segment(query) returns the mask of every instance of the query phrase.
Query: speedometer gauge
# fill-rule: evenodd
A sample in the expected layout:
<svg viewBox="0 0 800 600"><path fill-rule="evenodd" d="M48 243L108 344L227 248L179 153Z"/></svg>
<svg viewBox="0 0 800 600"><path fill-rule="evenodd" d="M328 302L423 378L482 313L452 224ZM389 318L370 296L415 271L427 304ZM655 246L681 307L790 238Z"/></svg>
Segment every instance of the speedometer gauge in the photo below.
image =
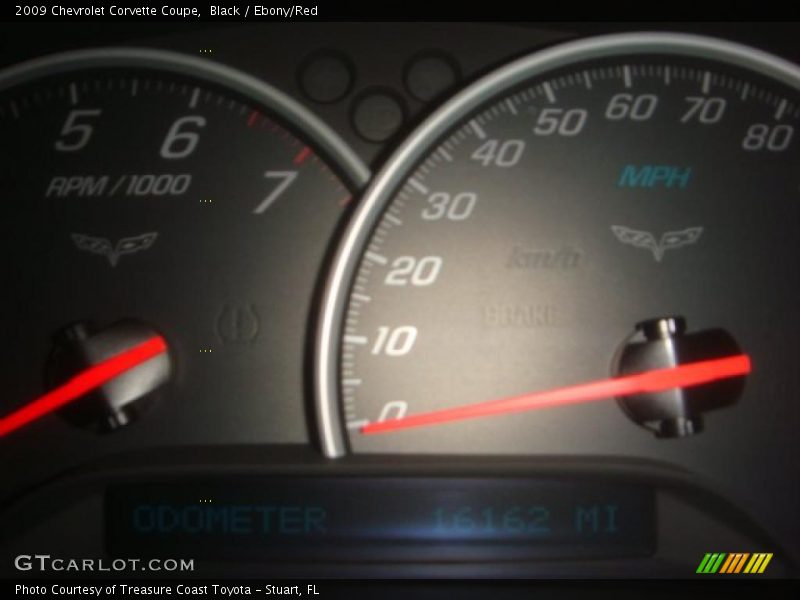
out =
<svg viewBox="0 0 800 600"><path fill-rule="evenodd" d="M318 342L318 410L326 453L396 453L632 456L669 461L741 488L754 485L726 471L731 460L742 470L768 464L780 472L797 444L797 370L793 365L793 334L800 331L797 309L796 226L800 213L799 157L800 73L794 65L755 50L716 40L667 33L600 37L571 43L520 59L483 78L450 101L423 124L377 176L344 239L332 272ZM758 434L774 441L770 447L746 447L742 442ZM760 483L780 487L780 476Z"/></svg>
<svg viewBox="0 0 800 600"><path fill-rule="evenodd" d="M331 272L318 336L317 397L322 446L330 457L348 453L517 456L543 461L582 456L591 460L632 459L678 466L709 488L721 490L746 510L761 515L768 530L798 539L800 490L794 458L799 453L795 338L799 330L796 226L800 219L799 139L800 71L793 65L749 48L715 40L682 35L638 34L588 39L563 45L520 59L479 80L431 116L397 152L371 184L343 240Z"/></svg>

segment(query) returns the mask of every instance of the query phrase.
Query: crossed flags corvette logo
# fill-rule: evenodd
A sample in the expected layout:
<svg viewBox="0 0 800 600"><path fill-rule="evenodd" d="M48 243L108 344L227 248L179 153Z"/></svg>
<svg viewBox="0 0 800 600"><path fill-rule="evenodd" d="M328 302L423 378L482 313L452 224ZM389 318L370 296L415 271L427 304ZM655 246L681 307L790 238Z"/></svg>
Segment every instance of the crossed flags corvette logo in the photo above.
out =
<svg viewBox="0 0 800 600"><path fill-rule="evenodd" d="M88 235L72 233L71 237L77 248L81 250L106 257L112 267L116 266L123 255L136 253L150 248L154 243L159 234L151 232L135 236L122 238L114 245L107 238L88 236Z"/></svg>
<svg viewBox="0 0 800 600"><path fill-rule="evenodd" d="M703 227L691 227L681 230L664 232L657 241L654 234L648 231L631 229L625 226L612 225L611 230L620 242L651 251L656 261L661 262L667 250L677 249L697 242L703 231Z"/></svg>

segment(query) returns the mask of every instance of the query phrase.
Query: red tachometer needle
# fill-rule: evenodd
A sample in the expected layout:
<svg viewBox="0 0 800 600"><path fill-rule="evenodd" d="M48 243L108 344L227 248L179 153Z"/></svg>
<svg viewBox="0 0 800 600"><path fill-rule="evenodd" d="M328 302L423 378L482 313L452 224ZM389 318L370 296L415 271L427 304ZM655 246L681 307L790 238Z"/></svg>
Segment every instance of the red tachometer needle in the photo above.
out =
<svg viewBox="0 0 800 600"><path fill-rule="evenodd" d="M130 370L167 350L166 342L161 336L154 336L144 342L85 369L62 385L50 391L16 411L0 419L0 437L20 428L37 419L56 410L105 384L116 377Z"/></svg>
<svg viewBox="0 0 800 600"><path fill-rule="evenodd" d="M659 392L675 388L684 388L749 374L751 370L749 355L739 354L728 357L687 363L679 366L648 371L538 392L488 401L470 405L418 414L394 420L372 423L360 428L362 434L376 434L479 417L525 411L540 408L559 406L638 394Z"/></svg>

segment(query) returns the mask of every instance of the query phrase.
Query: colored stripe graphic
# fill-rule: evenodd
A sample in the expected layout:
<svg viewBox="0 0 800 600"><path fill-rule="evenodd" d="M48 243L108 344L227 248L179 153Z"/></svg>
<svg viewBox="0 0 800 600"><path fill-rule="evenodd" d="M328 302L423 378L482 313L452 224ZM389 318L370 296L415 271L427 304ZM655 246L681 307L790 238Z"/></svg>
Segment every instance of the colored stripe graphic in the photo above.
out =
<svg viewBox="0 0 800 600"><path fill-rule="evenodd" d="M727 558L720 569L720 573L728 573L733 563L734 565L738 558L738 554L729 554Z"/></svg>
<svg viewBox="0 0 800 600"><path fill-rule="evenodd" d="M697 568L696 573L701 574L762 574L773 557L773 553L706 553Z"/></svg>
<svg viewBox="0 0 800 600"><path fill-rule="evenodd" d="M773 556L773 553L757 553L752 555L751 559L745 568L743 573L759 574L763 573Z"/></svg>
<svg viewBox="0 0 800 600"><path fill-rule="evenodd" d="M749 553L743 553L735 568L735 570L731 571L737 574L740 573L747 559L750 555Z"/></svg>
<svg viewBox="0 0 800 600"><path fill-rule="evenodd" d="M744 565L745 562L750 555L749 553L731 553L723 565L719 572L728 574L739 573Z"/></svg>
<svg viewBox="0 0 800 600"><path fill-rule="evenodd" d="M712 573L717 573L719 568L721 565L723 561L726 556L726 553L720 553L717 558L715 562L711 565L709 572Z"/></svg>
<svg viewBox="0 0 800 600"><path fill-rule="evenodd" d="M726 556L726 553L707 553L701 563L696 572L706 574L713 574L717 572L722 562Z"/></svg>
<svg viewBox="0 0 800 600"><path fill-rule="evenodd" d="M703 573L705 572L705 568L710 559L711 555L710 553L706 553L703 559L698 567L696 571L696 573Z"/></svg>

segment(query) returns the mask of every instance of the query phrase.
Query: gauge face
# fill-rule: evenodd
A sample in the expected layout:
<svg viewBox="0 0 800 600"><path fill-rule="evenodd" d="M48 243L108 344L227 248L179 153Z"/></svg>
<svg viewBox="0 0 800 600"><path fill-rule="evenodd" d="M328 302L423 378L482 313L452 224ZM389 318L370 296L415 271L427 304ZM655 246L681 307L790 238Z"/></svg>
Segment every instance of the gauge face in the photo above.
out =
<svg viewBox="0 0 800 600"><path fill-rule="evenodd" d="M796 69L733 45L677 36L620 36L569 45L515 63L480 81L431 118L375 180L343 244L333 275L321 337L321 412L324 420L329 390L337 400L348 446L354 452L623 455L667 460L716 478L732 456L757 471L757 463L786 467L786 449L795 445L798 414L791 391L798 384L788 333L798 331L795 228L799 216L800 84ZM657 392L641 394L603 387L628 374L662 375L668 380ZM713 375L714 382L687 383L685 365L722 367L724 360L741 362L741 370ZM758 433L775 441L774 449L742 449L741 441ZM680 406L677 420L656 415L671 401ZM699 398L717 384L737 384ZM331 435L328 451L344 450ZM455 409L479 407L468 415Z"/></svg>
<svg viewBox="0 0 800 600"><path fill-rule="evenodd" d="M49 448L72 456L143 443L184 443L299 441L305 437L303 411L303 361L304 333L320 264L355 185L363 181L364 169L326 128L280 93L212 63L158 52L113 50L56 59L47 66L7 75L0 99L2 185L6 201L0 244L3 296L2 331L7 349L0 370L4 388L2 407L4 415L27 404L48 388L48 363L59 350L55 335L77 322L87 336L110 327L125 338L116 322L134 319L167 341L172 370L158 415L136 425L139 433L99 438L55 418L42 419L5 440L4 454L18 453L21 470L40 459L44 434ZM180 440L171 431L180 425Z"/></svg>

